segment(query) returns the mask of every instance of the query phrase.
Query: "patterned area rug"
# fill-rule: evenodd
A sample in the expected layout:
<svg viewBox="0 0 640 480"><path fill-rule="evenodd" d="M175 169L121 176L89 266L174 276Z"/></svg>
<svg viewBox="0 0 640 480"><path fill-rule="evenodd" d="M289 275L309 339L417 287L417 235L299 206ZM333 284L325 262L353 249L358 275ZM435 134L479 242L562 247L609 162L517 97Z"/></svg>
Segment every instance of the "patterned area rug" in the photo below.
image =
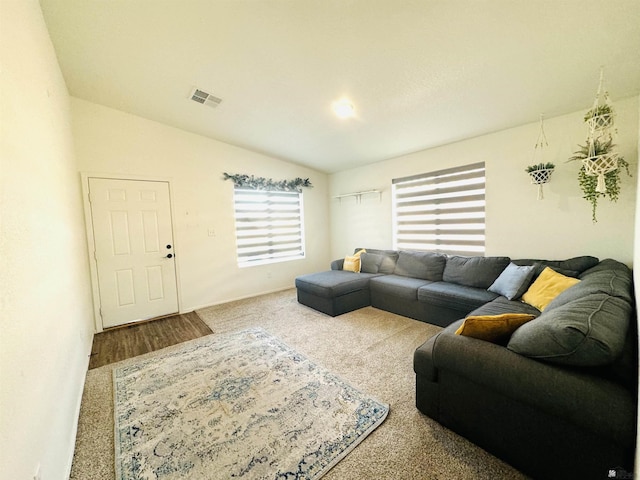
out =
<svg viewBox="0 0 640 480"><path fill-rule="evenodd" d="M128 479L316 479L321 477L385 420L390 407L360 392L290 348L260 328L223 335L213 335L190 342L161 356L114 369L116 479Z"/></svg>

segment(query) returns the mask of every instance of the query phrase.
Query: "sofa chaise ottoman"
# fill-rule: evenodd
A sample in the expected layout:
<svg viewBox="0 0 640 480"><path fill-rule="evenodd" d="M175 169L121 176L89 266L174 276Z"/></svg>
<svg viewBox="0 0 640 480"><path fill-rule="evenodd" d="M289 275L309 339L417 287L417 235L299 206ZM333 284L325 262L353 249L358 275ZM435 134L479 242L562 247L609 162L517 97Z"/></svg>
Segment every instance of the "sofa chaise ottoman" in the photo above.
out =
<svg viewBox="0 0 640 480"><path fill-rule="evenodd" d="M336 269L331 271L321 272L300 276L295 279L298 302L331 316L336 316L371 305L369 285L369 280L379 274L365 273L358 273Z"/></svg>

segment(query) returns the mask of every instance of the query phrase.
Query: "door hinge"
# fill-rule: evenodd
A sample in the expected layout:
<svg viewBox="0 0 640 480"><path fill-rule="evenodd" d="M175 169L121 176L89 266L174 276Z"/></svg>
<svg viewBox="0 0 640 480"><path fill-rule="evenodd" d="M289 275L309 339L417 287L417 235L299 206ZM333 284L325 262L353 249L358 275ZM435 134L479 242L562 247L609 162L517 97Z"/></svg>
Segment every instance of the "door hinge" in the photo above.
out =
<svg viewBox="0 0 640 480"><path fill-rule="evenodd" d="M94 249L93 255L96 262L97 262L97 254L95 250Z"/></svg>

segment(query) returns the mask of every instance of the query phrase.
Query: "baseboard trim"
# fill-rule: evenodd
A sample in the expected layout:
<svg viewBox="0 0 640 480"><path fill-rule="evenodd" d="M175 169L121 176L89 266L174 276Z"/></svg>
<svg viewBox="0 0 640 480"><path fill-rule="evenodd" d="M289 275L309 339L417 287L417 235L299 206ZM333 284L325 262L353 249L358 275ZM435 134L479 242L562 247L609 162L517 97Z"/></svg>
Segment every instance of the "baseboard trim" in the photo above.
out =
<svg viewBox="0 0 640 480"><path fill-rule="evenodd" d="M67 462L66 474L64 478L69 479L71 474L75 452L81 407L83 395L88 375L90 358L93 342L93 334L92 337L84 356L83 374L81 380L81 386L77 400L74 415L74 423L72 427L70 443L73 447L70 452L70 455Z"/></svg>
<svg viewBox="0 0 640 480"><path fill-rule="evenodd" d="M236 301L248 299L282 291L295 289L295 286L287 286L262 292L243 296L230 299L224 300L217 302L194 307L188 307L183 313L181 310L180 314L187 313L193 311L210 307L224 304L229 303Z"/></svg>

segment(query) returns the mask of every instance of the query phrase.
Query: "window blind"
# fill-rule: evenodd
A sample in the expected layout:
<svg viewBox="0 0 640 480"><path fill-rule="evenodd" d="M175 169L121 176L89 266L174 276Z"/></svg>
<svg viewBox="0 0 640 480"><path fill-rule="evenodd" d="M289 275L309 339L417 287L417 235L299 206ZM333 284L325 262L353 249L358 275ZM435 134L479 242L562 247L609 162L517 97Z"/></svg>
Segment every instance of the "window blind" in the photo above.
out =
<svg viewBox="0 0 640 480"><path fill-rule="evenodd" d="M265 191L235 188L234 195L237 253L238 265L243 266L280 261L304 257L304 248L302 194L298 192Z"/></svg>
<svg viewBox="0 0 640 480"><path fill-rule="evenodd" d="M424 250L461 255L484 255L485 247L485 166L483 162L409 177L393 179L392 184L393 193L394 245L396 249Z"/></svg>

